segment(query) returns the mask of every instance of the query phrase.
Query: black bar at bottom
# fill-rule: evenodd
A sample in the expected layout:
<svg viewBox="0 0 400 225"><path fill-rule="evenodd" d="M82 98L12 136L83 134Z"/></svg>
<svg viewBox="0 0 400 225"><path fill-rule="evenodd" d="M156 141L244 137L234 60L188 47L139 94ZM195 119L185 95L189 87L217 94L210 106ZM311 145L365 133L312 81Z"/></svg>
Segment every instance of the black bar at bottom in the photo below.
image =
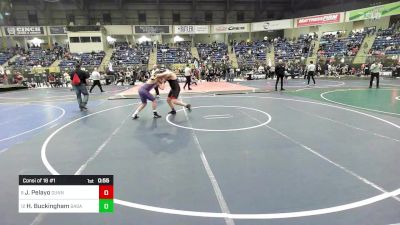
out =
<svg viewBox="0 0 400 225"><path fill-rule="evenodd" d="M19 185L113 185L113 175L19 175Z"/></svg>

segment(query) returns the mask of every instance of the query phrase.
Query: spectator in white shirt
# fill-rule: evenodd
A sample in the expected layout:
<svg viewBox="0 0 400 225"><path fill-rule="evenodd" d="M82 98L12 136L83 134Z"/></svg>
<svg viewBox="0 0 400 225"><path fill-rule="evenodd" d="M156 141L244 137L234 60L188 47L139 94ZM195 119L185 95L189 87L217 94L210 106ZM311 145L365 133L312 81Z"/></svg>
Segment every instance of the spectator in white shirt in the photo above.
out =
<svg viewBox="0 0 400 225"><path fill-rule="evenodd" d="M101 92L104 92L101 85L100 78L101 80L100 74L97 70L97 68L94 68L94 70L91 75L91 79L93 80L93 84L92 85L89 92L91 93L93 89L96 85L100 87Z"/></svg>
<svg viewBox="0 0 400 225"><path fill-rule="evenodd" d="M63 74L66 87L69 87L67 86L71 83L70 76L66 70L64 73L65 74Z"/></svg>
<svg viewBox="0 0 400 225"><path fill-rule="evenodd" d="M263 72L264 74L265 70L263 66L261 64L258 68L258 72L262 74Z"/></svg>
<svg viewBox="0 0 400 225"><path fill-rule="evenodd" d="M7 85L8 83L8 78L7 73L4 68L0 65L0 75L3 80L3 85Z"/></svg>

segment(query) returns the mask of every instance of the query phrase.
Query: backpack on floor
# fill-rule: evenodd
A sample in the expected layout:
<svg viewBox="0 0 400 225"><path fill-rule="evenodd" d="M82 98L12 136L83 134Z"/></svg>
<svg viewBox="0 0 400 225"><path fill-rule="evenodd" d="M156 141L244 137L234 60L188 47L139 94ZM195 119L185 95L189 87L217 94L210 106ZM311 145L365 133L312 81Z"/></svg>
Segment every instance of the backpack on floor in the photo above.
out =
<svg viewBox="0 0 400 225"><path fill-rule="evenodd" d="M77 73L75 72L73 76L72 83L72 85L76 85L74 86L80 85L81 81Z"/></svg>

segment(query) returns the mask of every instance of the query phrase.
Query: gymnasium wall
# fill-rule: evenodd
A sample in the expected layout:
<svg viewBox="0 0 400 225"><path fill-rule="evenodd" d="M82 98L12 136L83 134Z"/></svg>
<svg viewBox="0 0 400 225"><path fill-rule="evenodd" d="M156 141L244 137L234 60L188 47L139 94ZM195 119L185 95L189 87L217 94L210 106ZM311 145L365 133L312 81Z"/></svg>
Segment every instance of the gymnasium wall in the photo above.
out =
<svg viewBox="0 0 400 225"><path fill-rule="evenodd" d="M73 53L85 53L95 51L95 52L100 51L104 51L107 47L107 41L105 40L105 36L100 32L69 32L68 34L68 38L77 37L100 37L102 41L98 42L92 42L76 43L70 42L69 45L70 51Z"/></svg>
<svg viewBox="0 0 400 225"><path fill-rule="evenodd" d="M364 27L371 27L376 26L378 28L384 29L388 27L389 27L390 17L382 17L382 18L375 20L364 20Z"/></svg>
<svg viewBox="0 0 400 225"><path fill-rule="evenodd" d="M215 41L219 43L224 42L225 42L225 34L198 34L200 35L196 35L194 38L195 43L210 43Z"/></svg>
<svg viewBox="0 0 400 225"><path fill-rule="evenodd" d="M270 39L272 39L276 37L280 37L284 36L284 31L282 30L278 30L274 31L268 31L254 32L251 34L252 40L263 40L266 36Z"/></svg>
<svg viewBox="0 0 400 225"><path fill-rule="evenodd" d="M67 24L67 16L71 15L75 16L75 25L82 25L95 24L99 21L102 25L119 24L123 25L134 24L146 24L150 25L167 24L165 25L174 24L172 18L174 13L180 13L180 24L219 24L228 23L251 22L299 17L343 11L343 9L350 10L362 8L368 6L374 0L357 1L359 2L335 0L330 1L329 7L324 7L316 9L312 9L313 5L309 5L307 10L285 10L280 2L254 1L229 1L230 4L225 1L209 1L205 2L189 1L177 4L167 3L153 4L139 3L124 1L121 5L116 1L98 0L98 4L91 4L87 1L61 1L54 3L45 3L45 1L36 1L14 0L12 13L16 23L8 25L45 25L43 26L54 25ZM38 24L32 24L28 18L28 14L36 14L38 19ZM146 22L140 22L139 18L140 13L146 13ZM103 14L109 14L111 18L111 22L103 21ZM212 16L211 21L205 18L206 13L210 12ZM243 21L238 21L238 13L243 13ZM291 4L296 6L297 2L293 0ZM381 4L389 1L381 0Z"/></svg>
<svg viewBox="0 0 400 225"><path fill-rule="evenodd" d="M199 5L194 12L191 3L173 4L162 4L159 9L156 4L145 4L125 3L121 8L116 4L112 2L103 2L99 4L86 5L84 9L74 4L70 4L63 2L52 4L48 4L46 7L33 4L34 2L28 1L23 4L15 3L13 13L16 20L16 25L34 25L29 23L28 16L31 12L38 16L38 24L43 25L52 25L67 24L67 16L72 14L75 18L75 25L81 25L96 24L96 22L100 22L105 25L109 24L103 20L103 14L110 14L111 18L111 24L133 24L144 25L173 24L173 13L180 13L180 24L204 24L211 23L215 24L228 23L237 23L237 11L244 12L244 22L250 22L254 20L254 9L257 7L252 3L236 3L230 10L226 11L226 4L221 2L211 2ZM146 13L146 22L142 23L139 20L139 13ZM205 17L206 12L212 12L212 20L208 21Z"/></svg>
<svg viewBox="0 0 400 225"><path fill-rule="evenodd" d="M132 35L132 31L133 27L130 25L105 25L104 28L105 28L108 35Z"/></svg>
<svg viewBox="0 0 400 225"><path fill-rule="evenodd" d="M305 34L315 32L319 35L323 34L324 32L337 31L346 31L346 34L347 33L353 30L365 28L363 27L374 27L374 25L377 29L381 28L384 29L388 28L390 19L390 17L382 17L382 18L374 20L368 20L349 22L340 23L332 24L328 24L320 26L316 26L304 27L300 28L286 29L284 32L284 36L288 38L291 38L298 37L302 34Z"/></svg>
<svg viewBox="0 0 400 225"><path fill-rule="evenodd" d="M180 20L178 24L187 24L200 23L208 26L209 34L204 34L204 28L197 30L194 26L170 27L168 32L164 28L155 26L148 30L144 28L139 32L155 32L155 34L134 34L133 25L103 25L105 31L102 35L102 44L86 42L70 48L74 51L87 51L86 46L93 50L103 49L108 46L106 36L111 36L120 41L138 42L139 37L146 36L155 42L164 43L172 43L175 35L173 32L184 33L180 35L184 40L205 43L209 43L215 41L228 43L232 40L261 40L265 37L273 38L279 36L291 38L299 37L300 35L314 32L321 36L324 32L337 31L344 31L349 32L355 29L361 29L365 27L375 27L384 29L388 27L390 23L394 23L400 19L399 15L383 17L379 19L365 19L358 21L337 23L344 20L344 14L348 15L345 19L350 20L349 16L351 12L341 13L339 19L334 19L339 13L335 13L328 15L310 16L306 18L302 18L303 24L299 24L300 18L290 20L266 21L258 23L253 23L227 24L227 21L237 22L237 11L244 8L248 9L244 15L245 20L253 21L258 15L254 10L259 6L252 1L248 4L238 3L227 9L225 3L217 1L209 4L202 4L195 7L191 4L167 4L160 9L157 5L126 3L123 8L114 3L97 4L88 6L82 6L75 4L58 3L54 4L42 4L32 5L33 1L28 1L25 5L17 4L13 10L13 15L18 15L16 22L20 24L29 24L28 14L37 12L38 23L42 25L49 24L64 24L66 17L73 15L75 19L76 25L94 24L103 20L103 14L110 13L113 23L125 23L141 25L138 18L140 13L146 13L146 24L164 24L173 25L172 17L173 13L180 13ZM1 27L2 47L12 47L16 44L25 47L28 39L34 38L38 27L30 26L25 28ZM41 27L43 36L38 36L46 43L51 44L55 42L62 44L66 43L66 36L62 29L66 25L60 25L58 30L52 27ZM281 30L273 30L297 26L302 26L327 23L334 23ZM306 14L320 14L328 11L307 10ZM212 13L210 22L206 21L205 12ZM356 4L345 3L349 7L360 7ZM301 15L302 11L291 14L292 19L295 15ZM49 31L59 35L46 36ZM219 23L219 25L209 25L212 23ZM169 34L161 34L156 32L165 32ZM191 36L187 33L196 33ZM275 7L271 5L271 10Z"/></svg>

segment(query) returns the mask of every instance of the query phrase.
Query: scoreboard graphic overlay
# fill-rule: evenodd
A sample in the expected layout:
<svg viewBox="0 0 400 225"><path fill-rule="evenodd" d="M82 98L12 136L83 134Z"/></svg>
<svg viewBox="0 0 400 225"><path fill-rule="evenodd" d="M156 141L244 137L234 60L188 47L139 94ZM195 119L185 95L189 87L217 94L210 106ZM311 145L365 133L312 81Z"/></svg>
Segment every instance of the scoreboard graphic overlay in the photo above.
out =
<svg viewBox="0 0 400 225"><path fill-rule="evenodd" d="M114 200L113 175L19 175L19 212L22 213L112 213L114 210Z"/></svg>

